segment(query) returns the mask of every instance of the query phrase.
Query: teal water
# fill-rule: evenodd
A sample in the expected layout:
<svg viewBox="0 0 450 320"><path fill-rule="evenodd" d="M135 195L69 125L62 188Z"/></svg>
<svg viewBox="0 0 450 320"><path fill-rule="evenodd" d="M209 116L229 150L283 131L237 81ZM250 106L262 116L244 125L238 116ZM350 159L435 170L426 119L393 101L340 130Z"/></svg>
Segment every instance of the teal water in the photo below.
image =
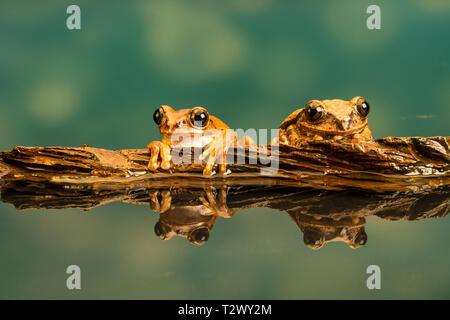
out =
<svg viewBox="0 0 450 320"><path fill-rule="evenodd" d="M143 148L150 140L161 139L151 115L157 106L167 104L177 108L201 104L233 128L277 128L286 116L312 99L365 97L371 104L369 122L375 138L390 136L448 136L450 115L450 68L449 64L450 4L446 0L420 1L376 1L381 9L381 30L367 30L366 25L368 1L287 2L238 0L225 2L137 1L127 4L117 1L81 1L82 30L69 32L66 27L66 4L43 1L39 3L2 1L0 13L0 151L17 146L79 146L83 144L108 149ZM152 230L159 217L147 207L120 203L111 203L86 212L79 209L59 210L17 210L9 204L0 203L0 298L165 298L246 298L250 299L347 298L427 298L448 299L450 295L450 256L448 248L450 222L448 218L393 222L374 217L367 217L368 244L354 251L343 243L329 243L317 252L304 246L301 232L286 214L267 208L242 209L231 219L219 219L207 244L197 248L181 237L162 242ZM80 265L82 272L82 290L69 291L66 287L66 267L72 264ZM379 265L382 272L382 290L368 290L366 268L373 264Z"/></svg>

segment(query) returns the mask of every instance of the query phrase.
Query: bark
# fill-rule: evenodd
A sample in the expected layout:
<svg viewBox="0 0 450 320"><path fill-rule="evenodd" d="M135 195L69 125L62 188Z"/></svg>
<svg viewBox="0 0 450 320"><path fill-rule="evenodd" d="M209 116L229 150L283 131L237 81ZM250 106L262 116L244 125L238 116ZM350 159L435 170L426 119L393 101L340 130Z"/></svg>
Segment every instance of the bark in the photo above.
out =
<svg viewBox="0 0 450 320"><path fill-rule="evenodd" d="M16 147L10 151L0 152L0 175L3 188L14 183L36 183L67 186L65 188L119 191L140 188L163 188L172 186L183 187L262 185L269 186L277 185L332 190L343 190L356 189L374 192L399 191L411 191L415 192L450 184L449 166L450 158L449 137L413 138L397 138L390 137L374 141L355 143L335 141L318 141L306 142L297 148L282 146L277 150L269 150L270 157L254 150L232 149L230 153L245 157L245 164L228 163L231 174L226 175L202 176L202 165L175 165L170 173L161 169L157 173L146 170L150 155L146 149L133 149L114 151L84 146L80 148L60 147ZM260 174L262 169L274 174Z"/></svg>

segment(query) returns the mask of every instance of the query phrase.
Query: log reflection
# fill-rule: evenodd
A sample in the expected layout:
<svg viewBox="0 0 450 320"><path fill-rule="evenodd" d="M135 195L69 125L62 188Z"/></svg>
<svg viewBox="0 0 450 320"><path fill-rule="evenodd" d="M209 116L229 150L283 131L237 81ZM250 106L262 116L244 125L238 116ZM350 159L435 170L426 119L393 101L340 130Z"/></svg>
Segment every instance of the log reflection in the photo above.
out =
<svg viewBox="0 0 450 320"><path fill-rule="evenodd" d="M215 222L221 218L232 218L239 210L257 207L273 208L276 214L288 214L302 232L304 243L312 249L319 249L331 242L344 242L351 248L360 248L366 244L368 237L365 231L366 217L375 216L387 220L416 220L445 217L449 211L450 187L445 187L414 193L366 193L354 190L334 191L278 186L239 186L215 188L209 187L188 189L175 187L154 189L141 188L127 189L101 189L89 187L79 187L75 188L58 184L16 181L3 185L1 198L3 202L12 204L18 209L55 209L76 208L89 209L115 201L148 206L152 211L160 213L159 219L154 228L155 234L163 240L168 240L176 236L184 237L193 244L202 245L209 241Z"/></svg>

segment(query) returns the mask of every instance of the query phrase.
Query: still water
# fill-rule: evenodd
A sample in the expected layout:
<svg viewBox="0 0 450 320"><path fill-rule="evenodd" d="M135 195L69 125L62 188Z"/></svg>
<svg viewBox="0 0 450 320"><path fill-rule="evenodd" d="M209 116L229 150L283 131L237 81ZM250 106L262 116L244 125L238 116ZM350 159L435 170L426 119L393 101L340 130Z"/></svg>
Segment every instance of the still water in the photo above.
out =
<svg viewBox="0 0 450 320"><path fill-rule="evenodd" d="M375 194L352 191L324 191L283 187L235 187L227 189L139 189L112 193L79 193L62 188L48 188L44 195L31 183L4 189L2 195L2 294L2 298L200 298L246 298L250 299L279 298L448 298L450 258L446 246L448 239L450 190L446 188L412 194ZM82 290L70 292L66 287L66 268L70 265L80 266L82 273ZM365 282L369 276L366 271L370 265L378 265L381 271L381 290L369 290Z"/></svg>
<svg viewBox="0 0 450 320"><path fill-rule="evenodd" d="M371 103L369 122L374 137L449 136L450 104L450 2L443 0L377 1L381 9L381 30L366 29L367 9L372 1L281 2L240 0L220 3L173 1L107 1L81 2L81 30L66 29L66 4L47 1L38 5L6 1L0 5L0 150L9 150L16 146L92 146L110 149L144 148L149 141L162 139L151 117L155 109L163 103L177 108L202 105L233 128L277 129L284 118L312 99L350 99L359 94ZM184 191L170 191L172 211L160 214L152 198L162 202L166 190L132 190L125 202L113 196L105 203L77 196L75 204L53 202L52 198L35 198L15 192L3 192L0 208L0 298L119 298L190 299L242 298L253 299L348 298L450 298L450 229L448 188L416 195L339 194L304 190L279 190L270 194L254 191L260 198L248 197L249 192L232 189L227 193L228 217L197 214L206 206L199 197L208 198L204 190L191 190L193 203L183 204ZM82 275L82 290L67 290L68 265L79 265ZM381 271L381 290L368 290L366 269L377 264ZM184 210L185 221L174 220L175 211ZM61 209L36 209L36 205L49 208L53 205ZM94 207L86 212L78 205Z"/></svg>

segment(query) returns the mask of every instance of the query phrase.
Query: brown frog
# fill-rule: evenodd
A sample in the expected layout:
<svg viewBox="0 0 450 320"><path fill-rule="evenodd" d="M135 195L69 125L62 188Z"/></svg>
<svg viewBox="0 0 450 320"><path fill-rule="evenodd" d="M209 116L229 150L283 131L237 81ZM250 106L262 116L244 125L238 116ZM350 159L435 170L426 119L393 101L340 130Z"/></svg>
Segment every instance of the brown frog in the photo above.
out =
<svg viewBox="0 0 450 320"><path fill-rule="evenodd" d="M166 105L161 105L154 113L153 118L163 136L162 141L153 141L148 144L147 148L149 149L151 156L148 166L148 170L155 171L159 169L167 170L171 168L171 152L173 147L197 147L206 149L199 158L200 162L208 158L203 171L203 175L212 175L216 162L219 166L219 174L226 174L226 152L231 145L255 145L255 142L247 136L237 141L237 136L235 132L229 128L226 124L216 117L212 116L205 108L199 106L189 109L176 110Z"/></svg>
<svg viewBox="0 0 450 320"><path fill-rule="evenodd" d="M348 101L338 99L328 100L312 100L308 102L304 108L296 110L283 121L279 129L279 143L295 146L306 140L322 140L331 139L338 140L342 139L365 140L371 140L372 136L367 117L370 109L369 103L363 97L357 96Z"/></svg>
<svg viewBox="0 0 450 320"><path fill-rule="evenodd" d="M292 219L299 227L303 233L303 240L306 245L313 250L317 250L331 242L343 242L353 249L357 249L363 246L367 243L367 235L365 231L365 226L366 220L362 217L345 217L338 220L320 216L311 216L295 212L287 212Z"/></svg>

